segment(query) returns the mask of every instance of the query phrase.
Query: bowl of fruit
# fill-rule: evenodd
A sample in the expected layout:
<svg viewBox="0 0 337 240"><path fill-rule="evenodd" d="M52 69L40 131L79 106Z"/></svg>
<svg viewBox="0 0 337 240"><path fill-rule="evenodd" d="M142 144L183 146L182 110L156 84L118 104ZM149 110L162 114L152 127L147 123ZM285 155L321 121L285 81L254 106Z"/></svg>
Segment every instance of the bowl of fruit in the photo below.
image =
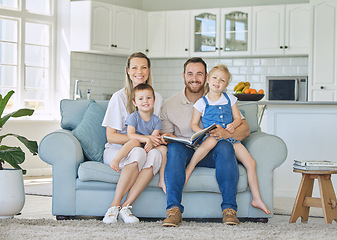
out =
<svg viewBox="0 0 337 240"><path fill-rule="evenodd" d="M239 82L234 88L234 96L236 96L237 97L239 101L257 101L261 100L264 96L264 91L263 89L257 90L253 88L251 88L251 86L249 82Z"/></svg>

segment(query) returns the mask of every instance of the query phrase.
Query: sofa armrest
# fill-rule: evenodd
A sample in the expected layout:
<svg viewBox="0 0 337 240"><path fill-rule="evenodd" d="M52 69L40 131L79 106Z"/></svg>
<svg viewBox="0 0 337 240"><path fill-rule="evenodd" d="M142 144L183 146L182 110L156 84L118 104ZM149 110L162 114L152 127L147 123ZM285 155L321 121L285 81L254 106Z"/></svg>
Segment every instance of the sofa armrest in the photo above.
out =
<svg viewBox="0 0 337 240"><path fill-rule="evenodd" d="M76 180L80 163L84 162L84 155L80 143L72 134L70 130L57 130L45 136L41 141L39 145L39 155L42 160L52 165L53 175L53 215L75 215L76 201L75 188L76 190Z"/></svg>
<svg viewBox="0 0 337 240"><path fill-rule="evenodd" d="M272 171L278 167L286 160L287 154L287 149L286 145L282 139L274 135L269 134L259 131L257 132L251 133L251 135L244 140L242 142L255 160L257 166L257 170L262 169L269 171Z"/></svg>

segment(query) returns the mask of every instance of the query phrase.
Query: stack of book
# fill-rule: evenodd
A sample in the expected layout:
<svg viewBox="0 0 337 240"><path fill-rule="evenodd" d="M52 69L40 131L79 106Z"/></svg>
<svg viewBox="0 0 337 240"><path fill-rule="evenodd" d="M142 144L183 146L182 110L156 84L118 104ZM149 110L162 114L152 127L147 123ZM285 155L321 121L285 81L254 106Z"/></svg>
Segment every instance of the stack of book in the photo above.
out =
<svg viewBox="0 0 337 240"><path fill-rule="evenodd" d="M305 161L301 160L294 160L293 168L296 169L300 170L313 171L337 171L337 162L329 161L308 161L310 160Z"/></svg>

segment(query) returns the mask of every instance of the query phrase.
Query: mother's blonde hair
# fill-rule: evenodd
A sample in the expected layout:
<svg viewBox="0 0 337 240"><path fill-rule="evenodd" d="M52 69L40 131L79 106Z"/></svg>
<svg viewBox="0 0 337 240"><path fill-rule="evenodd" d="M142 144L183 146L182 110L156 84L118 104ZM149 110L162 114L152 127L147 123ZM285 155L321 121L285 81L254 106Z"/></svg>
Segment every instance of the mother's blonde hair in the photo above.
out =
<svg viewBox="0 0 337 240"><path fill-rule="evenodd" d="M127 97L127 110L131 113L135 111L136 111L136 109L132 102L132 90L133 88L132 81L128 73L128 68L129 70L130 66L131 59L136 58L143 58L147 60L148 67L149 69L151 68L151 64L150 60L144 53L140 52L137 52L132 54L128 57L126 66L125 85L125 90ZM150 70L149 75L147 80L145 83L151 86L152 86L152 81L151 72Z"/></svg>

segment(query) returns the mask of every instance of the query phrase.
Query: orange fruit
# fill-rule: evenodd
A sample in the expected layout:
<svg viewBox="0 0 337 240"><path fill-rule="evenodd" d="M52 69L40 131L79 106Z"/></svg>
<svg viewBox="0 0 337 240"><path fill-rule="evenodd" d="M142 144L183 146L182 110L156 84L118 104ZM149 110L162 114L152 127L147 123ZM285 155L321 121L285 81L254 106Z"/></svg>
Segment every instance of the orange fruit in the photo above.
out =
<svg viewBox="0 0 337 240"><path fill-rule="evenodd" d="M245 94L249 94L250 93L250 89L249 88L244 91Z"/></svg>
<svg viewBox="0 0 337 240"><path fill-rule="evenodd" d="M250 92L252 94L257 94L257 90L255 89L251 89Z"/></svg>
<svg viewBox="0 0 337 240"><path fill-rule="evenodd" d="M261 88L258 92L258 94L264 94L264 90L262 89Z"/></svg>

